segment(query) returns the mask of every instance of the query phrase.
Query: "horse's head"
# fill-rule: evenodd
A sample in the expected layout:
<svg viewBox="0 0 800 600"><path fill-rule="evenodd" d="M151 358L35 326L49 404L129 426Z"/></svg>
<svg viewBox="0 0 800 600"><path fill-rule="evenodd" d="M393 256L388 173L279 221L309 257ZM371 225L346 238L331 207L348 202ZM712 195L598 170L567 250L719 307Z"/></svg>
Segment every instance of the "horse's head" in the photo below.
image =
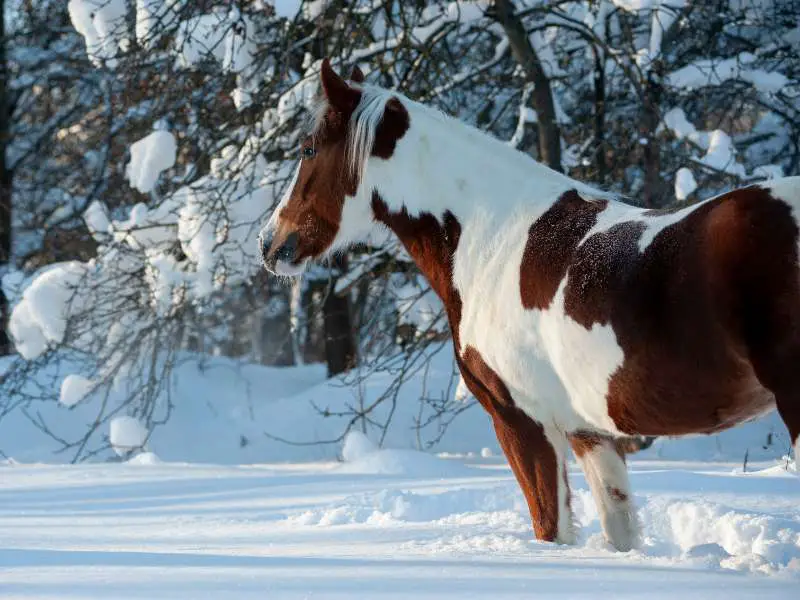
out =
<svg viewBox="0 0 800 600"><path fill-rule="evenodd" d="M293 179L259 237L264 266L277 275L295 276L301 274L309 261L323 256L366 238L375 226L374 216L371 205L373 189L366 190L362 183L367 162L373 157L386 160L391 157L395 144L409 126L408 114L398 99L383 91L371 87L369 92L362 86L363 74L356 68L349 84L332 70L327 58L322 63L321 81L324 97L313 132L303 141L300 151L300 162Z"/></svg>

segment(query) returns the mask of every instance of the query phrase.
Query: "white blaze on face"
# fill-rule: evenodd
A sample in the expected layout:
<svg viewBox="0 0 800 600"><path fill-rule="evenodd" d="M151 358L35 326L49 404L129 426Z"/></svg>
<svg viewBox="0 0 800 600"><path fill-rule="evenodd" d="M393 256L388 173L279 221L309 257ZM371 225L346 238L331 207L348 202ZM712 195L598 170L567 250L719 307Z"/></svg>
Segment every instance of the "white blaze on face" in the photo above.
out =
<svg viewBox="0 0 800 600"><path fill-rule="evenodd" d="M285 189L282 198L273 211L266 225L261 230L259 234L259 243L265 239L270 239L274 234L277 229L280 212L286 205L291 197L292 192L299 178L299 172L302 165L302 160L295 169L293 177Z"/></svg>

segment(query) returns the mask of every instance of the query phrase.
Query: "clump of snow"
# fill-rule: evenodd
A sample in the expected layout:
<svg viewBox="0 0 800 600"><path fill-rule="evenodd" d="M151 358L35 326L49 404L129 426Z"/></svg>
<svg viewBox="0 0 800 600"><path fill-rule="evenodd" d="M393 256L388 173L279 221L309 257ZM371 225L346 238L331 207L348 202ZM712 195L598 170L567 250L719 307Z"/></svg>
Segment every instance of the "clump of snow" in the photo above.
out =
<svg viewBox="0 0 800 600"><path fill-rule="evenodd" d="M148 193L153 190L160 174L175 165L177 147L174 136L168 131L158 130L132 144L130 149L131 159L127 171L127 175L131 185L143 193Z"/></svg>
<svg viewBox="0 0 800 600"><path fill-rule="evenodd" d="M118 455L123 456L134 450L142 448L147 440L148 436L148 431L141 422L137 418L126 415L113 418L110 423L109 439L113 449Z"/></svg>
<svg viewBox="0 0 800 600"><path fill-rule="evenodd" d="M681 201L685 200L698 188L697 183L691 170L687 168L683 167L676 172L675 181L675 194L677 199Z"/></svg>
<svg viewBox="0 0 800 600"><path fill-rule="evenodd" d="M701 557L706 565L710 562L727 569L774 573L788 568L800 561L800 525L793 520L762 513L731 509L717 503L699 500L650 501L642 512L645 520L645 529L674 545L684 558Z"/></svg>
<svg viewBox="0 0 800 600"><path fill-rule="evenodd" d="M458 383L455 392L454 396L457 401L463 402L471 397L471 393L467 386L463 376L459 373Z"/></svg>
<svg viewBox="0 0 800 600"><path fill-rule="evenodd" d="M778 72L769 72L759 69L746 68L756 60L756 56L750 53L744 52L735 58L723 59L704 59L698 60L667 75L665 79L668 85L686 90L690 90L712 85L719 85L728 80L739 79L750 83L761 93L777 93L789 83L789 79L784 75Z"/></svg>
<svg viewBox="0 0 800 600"><path fill-rule="evenodd" d="M342 457L345 462L353 462L361 459L368 455L377 451L378 448L364 433L354 430L349 432L345 438L342 450Z"/></svg>
<svg viewBox="0 0 800 600"><path fill-rule="evenodd" d="M95 200L84 210L83 218L91 234L96 238L108 233L111 223L109 216L107 207L101 201Z"/></svg>
<svg viewBox="0 0 800 600"><path fill-rule="evenodd" d="M672 131L675 136L679 139L688 139L692 142L704 148L708 146L708 135L704 132L699 132L691 122L687 118L683 109L676 107L665 113L663 117L663 124Z"/></svg>
<svg viewBox="0 0 800 600"><path fill-rule="evenodd" d="M63 406L70 407L74 406L86 397L92 390L95 382L83 376L75 374L71 374L66 377L62 383L60 391L59 401Z"/></svg>
<svg viewBox="0 0 800 600"><path fill-rule="evenodd" d="M185 0L136 0L136 18L135 31L137 42L142 46L149 49L154 47L164 33L168 32L170 27L176 23L178 12Z"/></svg>
<svg viewBox="0 0 800 600"><path fill-rule="evenodd" d="M125 19L127 9L126 0L69 0L68 9L73 26L85 39L87 54L91 61L98 66L105 64L111 68L117 66L115 57L118 49L126 50L130 42L128 35Z"/></svg>
<svg viewBox="0 0 800 600"><path fill-rule="evenodd" d="M770 164L768 165L762 165L754 169L753 176L757 178L772 179L780 178L784 176L783 168L779 165Z"/></svg>
<svg viewBox="0 0 800 600"><path fill-rule="evenodd" d="M70 311L79 308L82 296L79 292L79 288L89 268L87 264L74 261L53 264L39 274L25 290L20 301L13 309L8 326L18 351L26 360L31 360L41 355L51 346L63 341Z"/></svg>
<svg viewBox="0 0 800 600"><path fill-rule="evenodd" d="M746 174L744 166L735 161L735 156L736 152L732 141L729 135L721 130L715 130L710 133L708 149L707 153L701 158L701 162L717 170L744 178Z"/></svg>
<svg viewBox="0 0 800 600"><path fill-rule="evenodd" d="M128 460L127 459L127 464L138 465L155 465L163 463L156 454L152 452L140 452Z"/></svg>
<svg viewBox="0 0 800 600"><path fill-rule="evenodd" d="M187 68L203 61L209 56L221 62L225 55L224 38L228 28L225 22L225 16L221 11L192 18L182 22L174 42L179 66Z"/></svg>

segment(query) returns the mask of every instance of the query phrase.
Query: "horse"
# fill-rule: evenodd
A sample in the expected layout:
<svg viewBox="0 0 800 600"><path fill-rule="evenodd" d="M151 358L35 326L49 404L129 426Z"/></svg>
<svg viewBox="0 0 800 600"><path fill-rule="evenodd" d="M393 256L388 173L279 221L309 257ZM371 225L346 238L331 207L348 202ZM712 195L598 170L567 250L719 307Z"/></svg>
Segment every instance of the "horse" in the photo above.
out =
<svg viewBox="0 0 800 600"><path fill-rule="evenodd" d="M526 499L537 539L569 545L576 542L566 464L570 445L583 470L599 513L604 536L612 548L625 552L640 544L639 524L632 501L623 442L631 436L678 436L715 433L776 409L788 428L797 457L800 434L800 272L799 259L800 177L788 177L747 185L679 209L647 210L546 167L494 137L394 91L367 84L357 68L347 81L335 72L326 58L322 63L320 104L311 134L301 143L298 169L258 239L265 268L278 276L300 276L309 262L348 248L386 227L396 235L441 300L449 320L456 361L466 385L490 416L497 438Z"/></svg>

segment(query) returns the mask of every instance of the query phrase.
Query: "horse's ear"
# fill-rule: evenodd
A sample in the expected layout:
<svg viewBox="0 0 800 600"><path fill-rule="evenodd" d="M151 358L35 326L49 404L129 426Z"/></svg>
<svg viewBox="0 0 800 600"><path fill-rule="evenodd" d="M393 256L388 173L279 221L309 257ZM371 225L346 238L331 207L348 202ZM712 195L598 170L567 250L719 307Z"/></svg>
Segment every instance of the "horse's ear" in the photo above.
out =
<svg viewBox="0 0 800 600"><path fill-rule="evenodd" d="M359 103L361 95L361 91L351 88L332 68L327 57L322 61L321 76L322 88L327 99L331 106L343 112L352 112Z"/></svg>
<svg viewBox="0 0 800 600"><path fill-rule="evenodd" d="M360 68L356 64L353 68L350 78L350 80L356 83L363 83L365 79L364 75Z"/></svg>

